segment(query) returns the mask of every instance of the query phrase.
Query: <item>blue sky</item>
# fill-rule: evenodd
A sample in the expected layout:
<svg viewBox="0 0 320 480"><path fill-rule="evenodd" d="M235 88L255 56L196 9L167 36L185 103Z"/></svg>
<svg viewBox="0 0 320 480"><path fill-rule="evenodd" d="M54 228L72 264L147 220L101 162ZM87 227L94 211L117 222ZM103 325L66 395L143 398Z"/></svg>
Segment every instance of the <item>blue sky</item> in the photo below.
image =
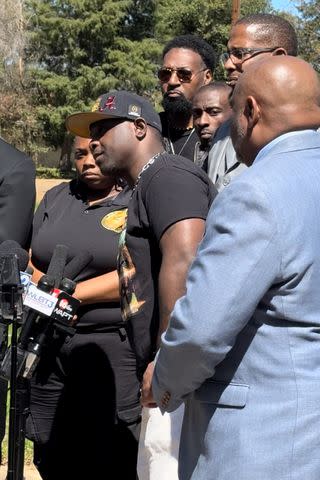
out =
<svg viewBox="0 0 320 480"><path fill-rule="evenodd" d="M297 14L297 12L295 8L295 4L297 4L300 2L297 0L298 1L288 0L272 0L272 4L274 8L278 10L282 10L287 11L294 14Z"/></svg>

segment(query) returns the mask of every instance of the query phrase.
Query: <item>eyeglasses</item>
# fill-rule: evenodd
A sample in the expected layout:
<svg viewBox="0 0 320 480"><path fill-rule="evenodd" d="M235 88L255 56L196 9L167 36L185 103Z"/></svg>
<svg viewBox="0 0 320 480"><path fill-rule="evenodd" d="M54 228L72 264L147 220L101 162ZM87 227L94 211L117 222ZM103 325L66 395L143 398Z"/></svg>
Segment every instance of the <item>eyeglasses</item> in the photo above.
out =
<svg viewBox="0 0 320 480"><path fill-rule="evenodd" d="M238 48L232 49L222 54L220 58L223 65L230 59L235 64L241 64L248 59L253 57L262 53L271 52L275 51L278 47L273 47L271 48Z"/></svg>
<svg viewBox="0 0 320 480"><path fill-rule="evenodd" d="M163 67L157 72L157 75L161 83L167 83L170 79L173 73L175 72L178 78L181 83L190 83L193 77L194 76L208 69L206 68L202 69L197 72L192 72L192 70L183 67L179 68Z"/></svg>

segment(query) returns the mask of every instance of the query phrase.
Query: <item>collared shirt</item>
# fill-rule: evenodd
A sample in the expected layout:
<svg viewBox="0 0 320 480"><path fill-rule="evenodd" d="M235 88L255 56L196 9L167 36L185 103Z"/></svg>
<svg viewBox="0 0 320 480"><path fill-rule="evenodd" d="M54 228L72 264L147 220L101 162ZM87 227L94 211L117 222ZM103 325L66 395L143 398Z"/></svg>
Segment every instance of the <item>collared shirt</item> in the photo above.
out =
<svg viewBox="0 0 320 480"><path fill-rule="evenodd" d="M128 189L121 191L117 196L107 198L91 205L86 202L86 187L73 181L68 183L63 183L49 190L44 197L36 212L34 220L34 230L32 242L32 256L33 264L41 271L46 272L54 249L57 244L62 244L68 247L68 261L73 257L80 254L84 250L89 251L93 256L93 260L80 273L74 280L82 281L116 270L117 261L119 234L126 220L127 206L132 192ZM103 331L104 327L122 323L120 312L119 303L113 302L83 305L78 311L79 322L76 329L87 328Z"/></svg>

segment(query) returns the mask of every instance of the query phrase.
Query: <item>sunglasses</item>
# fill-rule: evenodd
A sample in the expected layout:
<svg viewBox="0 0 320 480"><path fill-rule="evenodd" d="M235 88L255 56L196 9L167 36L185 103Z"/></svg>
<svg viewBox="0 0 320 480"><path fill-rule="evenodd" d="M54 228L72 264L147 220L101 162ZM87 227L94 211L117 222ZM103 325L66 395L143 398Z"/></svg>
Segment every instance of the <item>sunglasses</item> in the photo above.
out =
<svg viewBox="0 0 320 480"><path fill-rule="evenodd" d="M176 74L178 78L181 83L190 83L193 77L194 76L208 69L206 68L194 73L192 70L184 67L179 68L163 67L157 72L157 73L159 80L163 83L167 83L170 79L173 73L177 73Z"/></svg>

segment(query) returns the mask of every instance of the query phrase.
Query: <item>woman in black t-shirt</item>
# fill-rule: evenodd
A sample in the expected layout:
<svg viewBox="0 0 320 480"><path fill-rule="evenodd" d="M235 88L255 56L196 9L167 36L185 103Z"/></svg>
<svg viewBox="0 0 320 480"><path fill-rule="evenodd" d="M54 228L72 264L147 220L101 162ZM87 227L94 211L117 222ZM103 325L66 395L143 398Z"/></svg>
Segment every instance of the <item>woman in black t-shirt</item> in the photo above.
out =
<svg viewBox="0 0 320 480"><path fill-rule="evenodd" d="M85 249L92 254L94 260L74 279L77 283L75 295L82 303L77 313L78 319L75 336L70 337L54 330L41 355L39 364L31 381L30 412L27 424L28 435L34 442L34 460L43 479L50 480L101 478L116 478L136 479L136 465L137 447L140 425L139 382L136 373L136 360L127 338L119 307L119 284L116 268L119 234L125 222L130 191L118 189L114 178L103 176L89 150L89 139L75 138L75 160L78 179L55 187L47 192L35 214L32 244L32 264L35 269L34 280L38 280L47 269L56 244L65 244L72 258Z"/></svg>

